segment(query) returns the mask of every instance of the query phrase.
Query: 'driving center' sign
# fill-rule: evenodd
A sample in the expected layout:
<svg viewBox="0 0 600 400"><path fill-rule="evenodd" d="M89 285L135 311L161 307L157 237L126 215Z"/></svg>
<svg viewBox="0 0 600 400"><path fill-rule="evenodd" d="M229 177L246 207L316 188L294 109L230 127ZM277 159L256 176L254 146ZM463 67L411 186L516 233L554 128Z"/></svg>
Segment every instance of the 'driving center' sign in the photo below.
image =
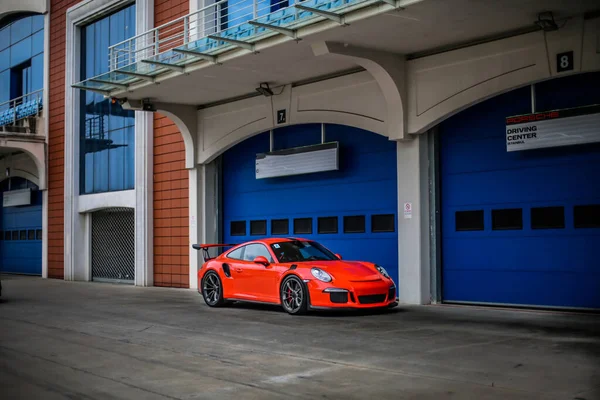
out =
<svg viewBox="0 0 600 400"><path fill-rule="evenodd" d="M550 111L509 117L506 118L506 143L508 152L532 149L563 146L596 142L600 142L600 104L582 107Z"/></svg>

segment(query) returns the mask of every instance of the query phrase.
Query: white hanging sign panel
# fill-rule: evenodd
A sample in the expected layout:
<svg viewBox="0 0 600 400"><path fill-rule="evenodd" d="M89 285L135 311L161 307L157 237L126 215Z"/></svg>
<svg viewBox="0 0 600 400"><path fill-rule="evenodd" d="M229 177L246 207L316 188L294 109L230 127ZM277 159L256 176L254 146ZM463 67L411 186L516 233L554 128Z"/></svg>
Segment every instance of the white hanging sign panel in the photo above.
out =
<svg viewBox="0 0 600 400"><path fill-rule="evenodd" d="M589 143L600 142L600 105L589 106L558 110L508 117L506 119L506 140L507 152L543 148L555 147Z"/></svg>
<svg viewBox="0 0 600 400"><path fill-rule="evenodd" d="M408 202L405 202L404 205L404 218L407 219L411 219L412 217L412 203Z"/></svg>

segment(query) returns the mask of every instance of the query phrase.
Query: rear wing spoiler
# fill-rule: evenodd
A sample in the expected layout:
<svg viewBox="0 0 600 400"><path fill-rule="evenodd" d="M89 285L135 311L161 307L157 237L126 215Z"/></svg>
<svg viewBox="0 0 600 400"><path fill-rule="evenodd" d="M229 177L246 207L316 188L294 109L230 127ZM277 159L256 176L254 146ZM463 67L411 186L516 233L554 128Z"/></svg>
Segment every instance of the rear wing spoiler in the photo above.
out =
<svg viewBox="0 0 600 400"><path fill-rule="evenodd" d="M220 248L237 246L237 244L192 244L192 248L196 250L202 250L203 252L203 256L204 262L211 260L211 259L215 257L210 257L209 250L211 248Z"/></svg>

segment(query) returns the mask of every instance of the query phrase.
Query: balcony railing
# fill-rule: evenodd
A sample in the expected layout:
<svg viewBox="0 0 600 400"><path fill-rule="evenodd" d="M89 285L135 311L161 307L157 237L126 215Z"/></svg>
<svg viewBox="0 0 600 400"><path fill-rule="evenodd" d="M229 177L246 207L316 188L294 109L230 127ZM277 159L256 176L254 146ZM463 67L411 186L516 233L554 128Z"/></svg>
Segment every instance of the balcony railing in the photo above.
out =
<svg viewBox="0 0 600 400"><path fill-rule="evenodd" d="M18 121L28 117L39 116L39 114L42 109L43 89L41 89L27 94L0 104L0 126L14 124Z"/></svg>
<svg viewBox="0 0 600 400"><path fill-rule="evenodd" d="M288 2L282 1L274 5L268 0L220 0L199 10L129 39L109 47L109 58L108 72L72 85L76 88L95 91L107 95L117 89L126 89L132 84L144 81L153 81L157 75L171 71L183 72L184 66L203 60L216 63L218 55L236 48L241 48L254 51L257 42L272 36L285 35L297 40L297 29L328 19L343 25L344 14L376 4L389 4L397 8L402 0L304 0L282 8Z"/></svg>

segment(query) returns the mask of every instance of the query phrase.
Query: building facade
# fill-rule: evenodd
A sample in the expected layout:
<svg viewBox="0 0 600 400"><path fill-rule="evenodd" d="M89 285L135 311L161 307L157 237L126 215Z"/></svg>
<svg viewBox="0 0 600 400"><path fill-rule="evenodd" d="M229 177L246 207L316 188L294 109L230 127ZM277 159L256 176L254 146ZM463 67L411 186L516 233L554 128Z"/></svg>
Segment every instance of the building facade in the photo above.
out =
<svg viewBox="0 0 600 400"><path fill-rule="evenodd" d="M18 33L1 39L4 47L20 54L1 71L10 71L2 100L32 102L43 152L23 150L14 155L14 139L32 147L32 138L24 133L2 133L13 142L1 142L4 164L28 165L39 177L23 173L3 182L3 193L28 187L33 194L28 204L3 208L3 253L10 260L19 254L16 246L40 246L39 276L72 280L110 281L137 285L194 288L201 255L190 247L192 243L238 242L264 236L292 235L316 239L347 259L367 259L385 266L397 283L400 302L411 304L444 302L535 307L600 308L600 271L593 245L600 239L600 52L600 13L595 1L507 2L480 5L460 0L343 0L272 1L254 0L152 0L28 1L3 14L2 29ZM22 40L31 40L31 51L21 56ZM43 94L38 102L30 100L39 88ZM20 28L30 19L31 30Z"/></svg>

